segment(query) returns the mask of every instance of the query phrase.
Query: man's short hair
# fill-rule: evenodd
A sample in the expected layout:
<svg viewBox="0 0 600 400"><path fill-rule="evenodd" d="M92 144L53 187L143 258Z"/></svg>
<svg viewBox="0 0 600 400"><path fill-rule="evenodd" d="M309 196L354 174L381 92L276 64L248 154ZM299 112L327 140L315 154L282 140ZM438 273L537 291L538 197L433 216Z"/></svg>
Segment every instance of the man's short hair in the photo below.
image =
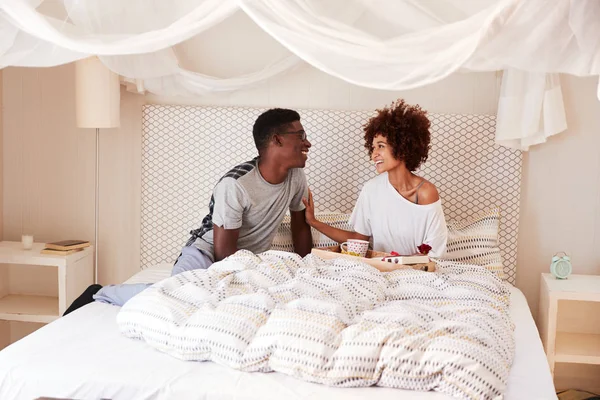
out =
<svg viewBox="0 0 600 400"><path fill-rule="evenodd" d="M253 128L253 135L256 147L260 151L266 148L272 136L280 130L283 126L300 120L300 115L295 111L290 109L274 108L262 113L255 122Z"/></svg>

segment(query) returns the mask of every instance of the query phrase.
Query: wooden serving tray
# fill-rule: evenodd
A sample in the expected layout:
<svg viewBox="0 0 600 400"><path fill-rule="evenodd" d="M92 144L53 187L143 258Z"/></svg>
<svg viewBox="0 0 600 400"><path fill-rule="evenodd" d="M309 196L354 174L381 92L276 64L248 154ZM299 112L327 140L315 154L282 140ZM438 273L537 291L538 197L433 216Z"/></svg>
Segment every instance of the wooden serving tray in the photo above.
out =
<svg viewBox="0 0 600 400"><path fill-rule="evenodd" d="M314 248L312 249L311 253L319 256L324 259L331 259L340 257L357 260L358 259L362 262L364 262L376 268L382 272L388 272L400 269L407 269L411 268L427 272L431 272L435 271L435 263L432 261L422 264L412 264L408 265L391 263L391 262L382 261L381 258L392 255L388 253L370 250L367 253L366 257L359 257L347 254L342 254L339 245L330 247Z"/></svg>

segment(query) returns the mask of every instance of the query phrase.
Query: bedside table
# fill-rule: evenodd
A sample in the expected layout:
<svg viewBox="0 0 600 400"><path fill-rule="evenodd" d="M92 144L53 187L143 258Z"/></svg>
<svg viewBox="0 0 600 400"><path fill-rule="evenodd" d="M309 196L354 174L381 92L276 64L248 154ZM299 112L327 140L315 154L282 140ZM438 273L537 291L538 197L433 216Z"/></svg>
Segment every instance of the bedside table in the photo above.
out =
<svg viewBox="0 0 600 400"><path fill-rule="evenodd" d="M93 246L88 247L78 252L66 256L41 254L41 250L46 246L41 243L34 243L32 250L24 250L21 242L12 242L2 241L0 245L0 289L0 325L15 321L42 324L51 322L60 317L75 298L81 294L93 281ZM0 348L14 340L7 340L7 336L15 336L9 332L18 330L4 326L0 331Z"/></svg>
<svg viewBox="0 0 600 400"><path fill-rule="evenodd" d="M558 321L564 316L560 314L564 306L577 306L578 302L587 302L586 307L591 302L595 302L600 308L600 276L588 275L572 275L564 280L555 279L550 273L544 273L541 278L539 312L539 325L541 338L546 352L550 368L554 377L555 363L593 364L600 365L600 332L597 327L591 327L587 330L585 315L579 316L584 321L579 321L576 332L572 326L561 327Z"/></svg>

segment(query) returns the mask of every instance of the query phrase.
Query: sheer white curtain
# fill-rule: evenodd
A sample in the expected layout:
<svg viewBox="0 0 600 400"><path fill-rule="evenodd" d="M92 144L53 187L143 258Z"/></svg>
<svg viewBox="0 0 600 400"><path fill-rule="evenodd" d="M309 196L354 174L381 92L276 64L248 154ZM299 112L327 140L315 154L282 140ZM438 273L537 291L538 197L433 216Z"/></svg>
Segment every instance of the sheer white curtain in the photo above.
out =
<svg viewBox="0 0 600 400"><path fill-rule="evenodd" d="M566 128L558 73L600 76L600 0L554 0L551 5L545 0L174 0L53 0L63 8L61 15L41 12L40 1L0 0L0 65L51 66L69 62L95 54L135 90L168 95L202 95L210 92L236 90L256 84L288 71L303 62L353 84L387 90L404 90L434 83L459 70L483 71L504 70L498 113L497 137L500 144L525 149ZM262 68L238 77L218 78L182 68L172 47L194 37L202 37L203 32L228 18L241 9L262 29L289 50L289 55L277 60L267 60Z"/></svg>
<svg viewBox="0 0 600 400"><path fill-rule="evenodd" d="M509 69L504 72L497 114L496 133L496 141L500 144L510 147L526 150L533 145L545 142L548 137L564 131L567 127L560 82L558 74L549 74Z"/></svg>

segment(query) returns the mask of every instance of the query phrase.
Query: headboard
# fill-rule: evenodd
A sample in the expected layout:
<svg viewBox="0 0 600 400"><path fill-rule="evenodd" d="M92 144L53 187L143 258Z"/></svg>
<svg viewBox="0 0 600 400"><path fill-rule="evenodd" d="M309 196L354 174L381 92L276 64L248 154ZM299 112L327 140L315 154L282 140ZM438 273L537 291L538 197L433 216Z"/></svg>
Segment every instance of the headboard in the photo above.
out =
<svg viewBox="0 0 600 400"><path fill-rule="evenodd" d="M232 167L257 155L252 136L252 128L255 118L266 109L213 107L146 105L143 110L141 222L141 268L156 264L174 261L189 236L189 231L198 227L206 213L213 188L219 178ZM493 206L501 207L500 245L504 269L509 282L515 283L522 155L520 151L499 146L494 143L495 117L486 115L428 114L433 124L430 156L419 172L438 187L447 219L462 219ZM305 170L309 184L314 193L317 212L328 211L351 212L363 184L377 174L364 148L362 126L375 111L298 110L312 146Z"/></svg>

